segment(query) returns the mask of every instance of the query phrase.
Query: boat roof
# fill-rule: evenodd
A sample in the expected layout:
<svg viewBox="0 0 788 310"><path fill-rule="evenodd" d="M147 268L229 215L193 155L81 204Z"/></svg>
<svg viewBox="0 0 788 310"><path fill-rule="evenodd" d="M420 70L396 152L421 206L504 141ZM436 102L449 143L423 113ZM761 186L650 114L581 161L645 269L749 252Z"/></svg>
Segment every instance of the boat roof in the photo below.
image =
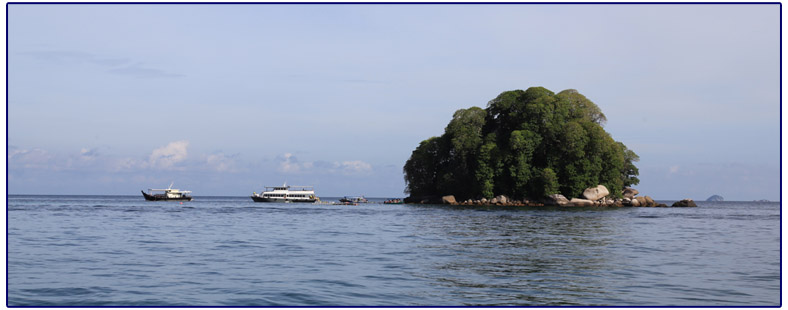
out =
<svg viewBox="0 0 788 310"><path fill-rule="evenodd" d="M152 191L162 191L167 192L169 191L174 192L187 193L191 193L191 191L181 191L178 189L150 189L150 188L147 190Z"/></svg>
<svg viewBox="0 0 788 310"><path fill-rule="evenodd" d="M172 189L174 182L171 182L170 186L166 189L152 189L150 188L147 190L152 191L158 191L171 192L190 193L192 192L190 191L181 191L178 189Z"/></svg>
<svg viewBox="0 0 788 310"><path fill-rule="evenodd" d="M285 186L265 186L265 188L313 188L313 186L299 186L291 185L287 185Z"/></svg>

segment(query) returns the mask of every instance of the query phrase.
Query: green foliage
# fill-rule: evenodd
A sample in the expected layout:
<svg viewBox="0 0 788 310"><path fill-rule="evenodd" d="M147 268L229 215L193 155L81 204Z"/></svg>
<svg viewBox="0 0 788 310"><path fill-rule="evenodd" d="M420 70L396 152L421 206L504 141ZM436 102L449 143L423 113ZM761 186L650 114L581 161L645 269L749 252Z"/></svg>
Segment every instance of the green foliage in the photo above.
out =
<svg viewBox="0 0 788 310"><path fill-rule="evenodd" d="M603 127L607 120L605 116L597 106L576 90L572 89L568 89L557 94L560 100L566 100L570 109L570 114L575 118L583 118L589 120Z"/></svg>
<svg viewBox="0 0 788 310"><path fill-rule="evenodd" d="M620 142L616 142L602 127L607 120L599 107L575 90L566 90L556 94L542 87L533 87L526 90L505 91L489 102L486 109L475 107L457 110L442 135L421 142L403 168L407 187L405 191L413 196L454 194L459 199L483 197L490 198L497 194L504 194L517 199L525 197L536 198L558 193L577 198L585 188L602 184L609 188L614 196L621 195L618 189L638 183L638 170L633 163L640 158Z"/></svg>
<svg viewBox="0 0 788 310"><path fill-rule="evenodd" d="M541 196L545 197L550 195L559 193L559 187L557 174L550 168L548 167L542 170L540 177L539 187L535 190L541 193Z"/></svg>
<svg viewBox="0 0 788 310"><path fill-rule="evenodd" d="M492 198L494 195L493 188L494 190L495 164L493 160L496 156L497 147L494 142L490 141L481 146L477 162L476 179L479 185L480 195L486 198ZM474 193L468 193L469 195Z"/></svg>
<svg viewBox="0 0 788 310"><path fill-rule="evenodd" d="M406 192L414 196L418 196L430 194L437 192L437 176L441 159L439 155L440 151L440 137L432 137L421 142L417 148L413 151L411 156L404 166L403 171L405 175L406 187Z"/></svg>
<svg viewBox="0 0 788 310"><path fill-rule="evenodd" d="M639 156L633 152L635 151L629 150L622 142L617 142L619 146L623 151L624 162L623 166L621 170L621 178L623 182L623 186L626 187L633 185L637 185L640 180L636 177L639 173L638 169L633 163L639 161Z"/></svg>

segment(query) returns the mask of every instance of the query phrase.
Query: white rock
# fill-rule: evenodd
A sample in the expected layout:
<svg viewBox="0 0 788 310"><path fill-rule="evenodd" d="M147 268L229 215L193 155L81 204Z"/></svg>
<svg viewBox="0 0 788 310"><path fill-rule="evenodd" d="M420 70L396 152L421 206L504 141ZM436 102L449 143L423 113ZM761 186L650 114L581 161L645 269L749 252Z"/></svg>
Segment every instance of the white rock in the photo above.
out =
<svg viewBox="0 0 788 310"><path fill-rule="evenodd" d="M584 197L589 200L595 201L600 199L610 194L610 193L606 187L602 185L598 185L597 187L591 188L587 188L583 193L583 197Z"/></svg>
<svg viewBox="0 0 788 310"><path fill-rule="evenodd" d="M569 203L569 200L564 196L560 194L552 194L554 195L549 195L545 202L546 205L557 205L561 206L565 205Z"/></svg>
<svg viewBox="0 0 788 310"><path fill-rule="evenodd" d="M592 206L594 205L594 201L585 199L573 198L568 202L571 204L575 206L581 207L584 206Z"/></svg>

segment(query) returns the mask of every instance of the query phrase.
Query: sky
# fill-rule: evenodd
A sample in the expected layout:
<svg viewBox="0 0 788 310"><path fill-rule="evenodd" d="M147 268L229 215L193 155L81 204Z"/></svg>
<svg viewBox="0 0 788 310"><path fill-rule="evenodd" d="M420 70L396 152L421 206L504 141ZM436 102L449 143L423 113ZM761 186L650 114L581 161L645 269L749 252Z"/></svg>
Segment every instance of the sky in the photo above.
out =
<svg viewBox="0 0 788 310"><path fill-rule="evenodd" d="M441 135L456 109L483 107L501 92L538 86L557 92L574 88L597 104L607 117L606 131L640 155L638 191L659 200L691 198L700 201L718 193L727 200L780 200L780 7L776 4L651 5L547 4L467 5L206 4L8 4L7 71L8 194L83 194L138 195L138 191L170 185L201 195L243 196L282 183L314 186L318 196L405 197L402 167L421 140Z"/></svg>

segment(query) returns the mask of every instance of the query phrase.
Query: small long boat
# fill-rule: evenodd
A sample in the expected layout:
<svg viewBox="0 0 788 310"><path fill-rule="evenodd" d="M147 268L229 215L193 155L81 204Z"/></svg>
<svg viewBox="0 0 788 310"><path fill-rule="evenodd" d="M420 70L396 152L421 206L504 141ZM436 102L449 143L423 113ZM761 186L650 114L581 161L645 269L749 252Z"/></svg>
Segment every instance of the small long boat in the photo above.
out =
<svg viewBox="0 0 788 310"><path fill-rule="evenodd" d="M172 189L172 182L168 189L148 189L148 193L141 191L146 201L192 201L191 191L181 191L178 189Z"/></svg>
<svg viewBox="0 0 788 310"><path fill-rule="evenodd" d="M313 203L320 200L316 196L312 186L288 186L285 182L282 186L266 187L263 193L258 194L255 191L251 197L254 202L278 202L282 203L299 202Z"/></svg>
<svg viewBox="0 0 788 310"><path fill-rule="evenodd" d="M369 201L363 196L353 196L351 197L347 196L342 197L344 198L339 199L340 202L345 203L366 203Z"/></svg>

